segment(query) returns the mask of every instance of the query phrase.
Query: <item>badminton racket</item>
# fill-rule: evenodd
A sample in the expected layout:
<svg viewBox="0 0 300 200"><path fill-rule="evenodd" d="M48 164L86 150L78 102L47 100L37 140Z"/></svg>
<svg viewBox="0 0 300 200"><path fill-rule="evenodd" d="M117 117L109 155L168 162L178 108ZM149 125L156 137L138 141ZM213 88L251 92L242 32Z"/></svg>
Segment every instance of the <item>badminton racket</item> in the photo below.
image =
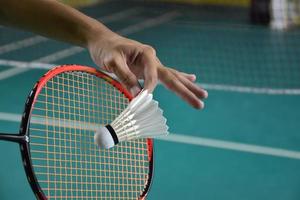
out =
<svg viewBox="0 0 300 200"><path fill-rule="evenodd" d="M18 143L20 147L24 168L30 185L37 199L45 200L49 199L145 199L149 189L152 178L153 162L153 145L151 139L140 139L121 143L110 150L99 149L94 142L94 134L99 126L108 124L116 118L126 107L133 97L120 83L108 75L90 67L74 65L63 65L55 68L46 73L36 84L28 96L22 117L20 129L18 134L1 134L0 139Z"/></svg>

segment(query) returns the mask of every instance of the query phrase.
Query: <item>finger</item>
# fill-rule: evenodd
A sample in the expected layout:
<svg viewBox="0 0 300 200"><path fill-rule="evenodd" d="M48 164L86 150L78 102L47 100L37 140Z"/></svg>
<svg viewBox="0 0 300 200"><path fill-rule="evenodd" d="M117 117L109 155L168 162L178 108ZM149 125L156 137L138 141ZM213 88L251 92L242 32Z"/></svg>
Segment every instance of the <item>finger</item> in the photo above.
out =
<svg viewBox="0 0 300 200"><path fill-rule="evenodd" d="M194 74L188 74L183 72L179 72L179 73L189 80L193 82L197 81L196 80L196 75Z"/></svg>
<svg viewBox="0 0 300 200"><path fill-rule="evenodd" d="M197 81L196 80L196 75L194 74L190 74L183 72L178 71L172 68L166 67L167 69L172 70L170 71L177 73L175 74L179 74L183 76L189 80L193 82Z"/></svg>
<svg viewBox="0 0 300 200"><path fill-rule="evenodd" d="M195 82L197 77L196 76L195 74L191 74L183 72L181 72L169 67L165 67L168 69L174 72L177 72L185 77L189 80L193 82Z"/></svg>
<svg viewBox="0 0 300 200"><path fill-rule="evenodd" d="M194 74L189 74L182 72L180 72L171 68L166 67L166 69L171 71L186 87L190 90L199 98L203 99L208 97L208 92L197 85L190 80L189 80L188 76L190 76Z"/></svg>
<svg viewBox="0 0 300 200"><path fill-rule="evenodd" d="M130 91L132 95L136 96L139 92L141 89L141 88L135 75L131 72L126 63L125 58L124 60L122 56L114 56L112 59L108 60L104 63L106 67L107 68L111 70L120 80L123 85Z"/></svg>
<svg viewBox="0 0 300 200"><path fill-rule="evenodd" d="M172 71L172 72L177 78L179 80L191 91L199 98L204 99L202 98L207 98L208 96L208 92L197 85L191 81L185 76L180 73L176 71Z"/></svg>
<svg viewBox="0 0 300 200"><path fill-rule="evenodd" d="M150 52L151 53L147 53L143 54L144 58L142 59L142 63L144 70L144 80L145 80L144 84L144 88L150 91L151 92L153 91L157 84L157 66L159 65L155 58L156 56Z"/></svg>
<svg viewBox="0 0 300 200"><path fill-rule="evenodd" d="M164 68L160 68L159 71L159 78L162 82L168 88L174 92L183 99L189 103L189 104L198 109L200 109L204 108L204 103L199 99L198 99L196 95L192 92L180 81L179 81L175 75L166 69Z"/></svg>
<svg viewBox="0 0 300 200"><path fill-rule="evenodd" d="M157 71L156 67L154 67L148 66L150 67L146 67L144 71L144 77L145 81L144 84L144 88L148 90L149 92L153 92L153 91L155 88L157 84Z"/></svg>

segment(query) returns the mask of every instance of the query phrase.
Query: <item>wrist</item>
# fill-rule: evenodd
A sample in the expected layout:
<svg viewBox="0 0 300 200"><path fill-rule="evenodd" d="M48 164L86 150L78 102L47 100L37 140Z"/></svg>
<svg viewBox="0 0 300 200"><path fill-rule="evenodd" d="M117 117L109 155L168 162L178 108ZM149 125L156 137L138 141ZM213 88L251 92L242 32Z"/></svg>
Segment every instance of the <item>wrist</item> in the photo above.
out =
<svg viewBox="0 0 300 200"><path fill-rule="evenodd" d="M95 20L94 20L95 22L90 24L89 28L85 29L84 37L84 39L85 37L83 46L86 48L88 48L91 46L93 46L93 44L98 43L98 44L105 43L105 41L115 38L120 37L120 36L112 31L102 24Z"/></svg>

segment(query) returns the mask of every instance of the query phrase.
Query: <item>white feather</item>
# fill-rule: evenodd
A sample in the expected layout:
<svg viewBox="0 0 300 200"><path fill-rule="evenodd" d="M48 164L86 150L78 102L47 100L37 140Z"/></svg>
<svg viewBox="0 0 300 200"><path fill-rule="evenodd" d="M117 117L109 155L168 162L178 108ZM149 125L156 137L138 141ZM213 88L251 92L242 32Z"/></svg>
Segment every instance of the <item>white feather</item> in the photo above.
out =
<svg viewBox="0 0 300 200"><path fill-rule="evenodd" d="M119 142L126 141L134 139L143 138L150 138L169 134L168 133L168 127L166 124L166 119L163 115L163 111L159 107L157 101L153 100L153 95L147 92L147 90L143 90L139 95L132 100L124 111L110 124L116 133L118 138ZM95 141L97 145L103 148L106 148L106 146L103 147L103 140L108 140L107 135L109 132L102 133L103 127L102 127L95 133Z"/></svg>

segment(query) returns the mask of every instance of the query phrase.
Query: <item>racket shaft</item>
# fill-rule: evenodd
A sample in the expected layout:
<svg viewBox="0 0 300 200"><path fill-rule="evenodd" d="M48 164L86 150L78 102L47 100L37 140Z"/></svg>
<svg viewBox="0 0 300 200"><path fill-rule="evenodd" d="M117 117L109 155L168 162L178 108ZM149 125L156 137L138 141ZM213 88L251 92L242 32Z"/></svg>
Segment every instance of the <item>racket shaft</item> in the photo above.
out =
<svg viewBox="0 0 300 200"><path fill-rule="evenodd" d="M28 137L26 136L14 134L10 134L0 133L0 140L15 142L19 143L24 142L26 142L28 139Z"/></svg>

